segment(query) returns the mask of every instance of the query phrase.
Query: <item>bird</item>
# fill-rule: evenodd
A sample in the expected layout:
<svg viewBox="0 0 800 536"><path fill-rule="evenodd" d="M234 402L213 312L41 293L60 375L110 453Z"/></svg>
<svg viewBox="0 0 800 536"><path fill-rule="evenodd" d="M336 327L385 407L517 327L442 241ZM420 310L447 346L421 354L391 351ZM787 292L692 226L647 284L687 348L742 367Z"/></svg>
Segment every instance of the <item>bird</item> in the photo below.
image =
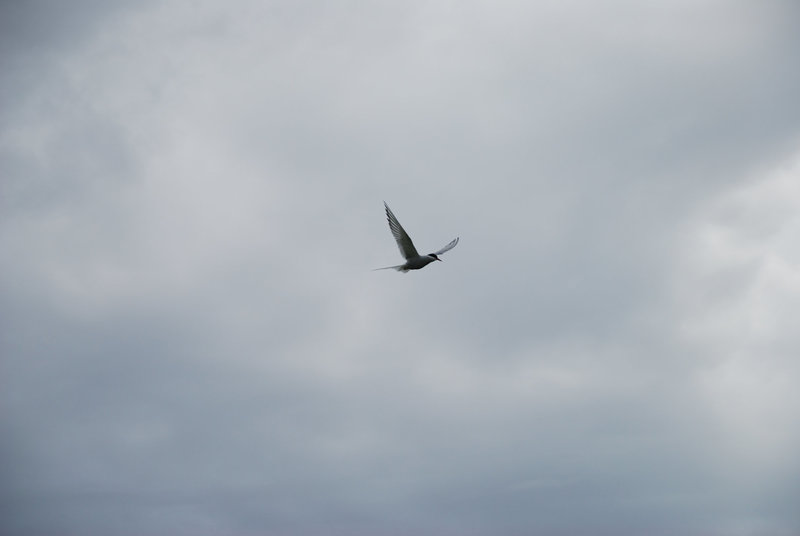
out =
<svg viewBox="0 0 800 536"><path fill-rule="evenodd" d="M384 206L389 226L401 253L406 260L405 264L374 269L378 270L392 269L403 272L420 269L435 261L441 261L439 256L455 247L459 240L458 236L445 246L436 252L425 255L419 255L411 239L384 200Z"/></svg>

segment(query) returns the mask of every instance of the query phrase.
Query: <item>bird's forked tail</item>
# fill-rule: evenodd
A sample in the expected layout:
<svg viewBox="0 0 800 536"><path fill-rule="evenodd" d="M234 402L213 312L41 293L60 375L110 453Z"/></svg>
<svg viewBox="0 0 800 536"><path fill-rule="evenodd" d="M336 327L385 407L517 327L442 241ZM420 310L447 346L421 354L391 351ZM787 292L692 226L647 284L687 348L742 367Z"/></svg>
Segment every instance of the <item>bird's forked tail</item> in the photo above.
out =
<svg viewBox="0 0 800 536"><path fill-rule="evenodd" d="M397 271L404 271L403 269L404 265L397 265L395 266L385 267L373 269L372 271L376 271L389 269L393 269Z"/></svg>

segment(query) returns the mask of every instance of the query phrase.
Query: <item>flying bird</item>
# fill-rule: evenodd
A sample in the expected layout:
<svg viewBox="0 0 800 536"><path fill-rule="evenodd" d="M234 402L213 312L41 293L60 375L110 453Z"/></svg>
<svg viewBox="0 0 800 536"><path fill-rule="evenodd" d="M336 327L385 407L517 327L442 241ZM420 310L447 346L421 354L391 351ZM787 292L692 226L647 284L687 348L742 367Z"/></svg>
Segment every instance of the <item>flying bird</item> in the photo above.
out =
<svg viewBox="0 0 800 536"><path fill-rule="evenodd" d="M421 269L430 263L436 261L442 261L438 256L444 253L455 247L459 240L458 236L445 246L436 252L425 255L419 255L411 239L399 222L386 203L384 202L385 210L390 229L397 243L399 249L401 253L406 260L404 264L377 269L375 270L393 269L404 272Z"/></svg>

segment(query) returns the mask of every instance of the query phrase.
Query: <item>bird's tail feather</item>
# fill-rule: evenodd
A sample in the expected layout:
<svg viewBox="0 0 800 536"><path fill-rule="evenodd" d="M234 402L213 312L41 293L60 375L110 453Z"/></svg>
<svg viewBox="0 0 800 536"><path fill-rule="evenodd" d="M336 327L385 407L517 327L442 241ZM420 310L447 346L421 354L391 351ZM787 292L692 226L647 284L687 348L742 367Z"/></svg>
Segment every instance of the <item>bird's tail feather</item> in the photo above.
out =
<svg viewBox="0 0 800 536"><path fill-rule="evenodd" d="M393 269L401 272L404 265L397 265L395 266L385 267L373 269L372 271L384 270L389 269Z"/></svg>

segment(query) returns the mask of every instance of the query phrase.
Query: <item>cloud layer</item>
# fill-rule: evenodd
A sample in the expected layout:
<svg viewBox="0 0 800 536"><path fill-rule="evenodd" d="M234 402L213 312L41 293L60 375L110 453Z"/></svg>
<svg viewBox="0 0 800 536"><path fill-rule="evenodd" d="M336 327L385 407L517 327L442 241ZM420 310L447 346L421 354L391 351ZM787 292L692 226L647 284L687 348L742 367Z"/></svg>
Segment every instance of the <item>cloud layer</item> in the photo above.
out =
<svg viewBox="0 0 800 536"><path fill-rule="evenodd" d="M797 8L781 2L541 3L537 5L424 2L327 5L242 0L234 3L192 2L116 4L74 2L69 9L45 1L3 6L0 153L0 295L2 386L0 397L0 507L4 534L285 534L476 535L501 534L794 534L799 530L800 460L797 315L800 310L800 131ZM462 241L441 263L407 275L369 271L399 260L381 210L387 200L421 251L434 251L457 235Z"/></svg>

